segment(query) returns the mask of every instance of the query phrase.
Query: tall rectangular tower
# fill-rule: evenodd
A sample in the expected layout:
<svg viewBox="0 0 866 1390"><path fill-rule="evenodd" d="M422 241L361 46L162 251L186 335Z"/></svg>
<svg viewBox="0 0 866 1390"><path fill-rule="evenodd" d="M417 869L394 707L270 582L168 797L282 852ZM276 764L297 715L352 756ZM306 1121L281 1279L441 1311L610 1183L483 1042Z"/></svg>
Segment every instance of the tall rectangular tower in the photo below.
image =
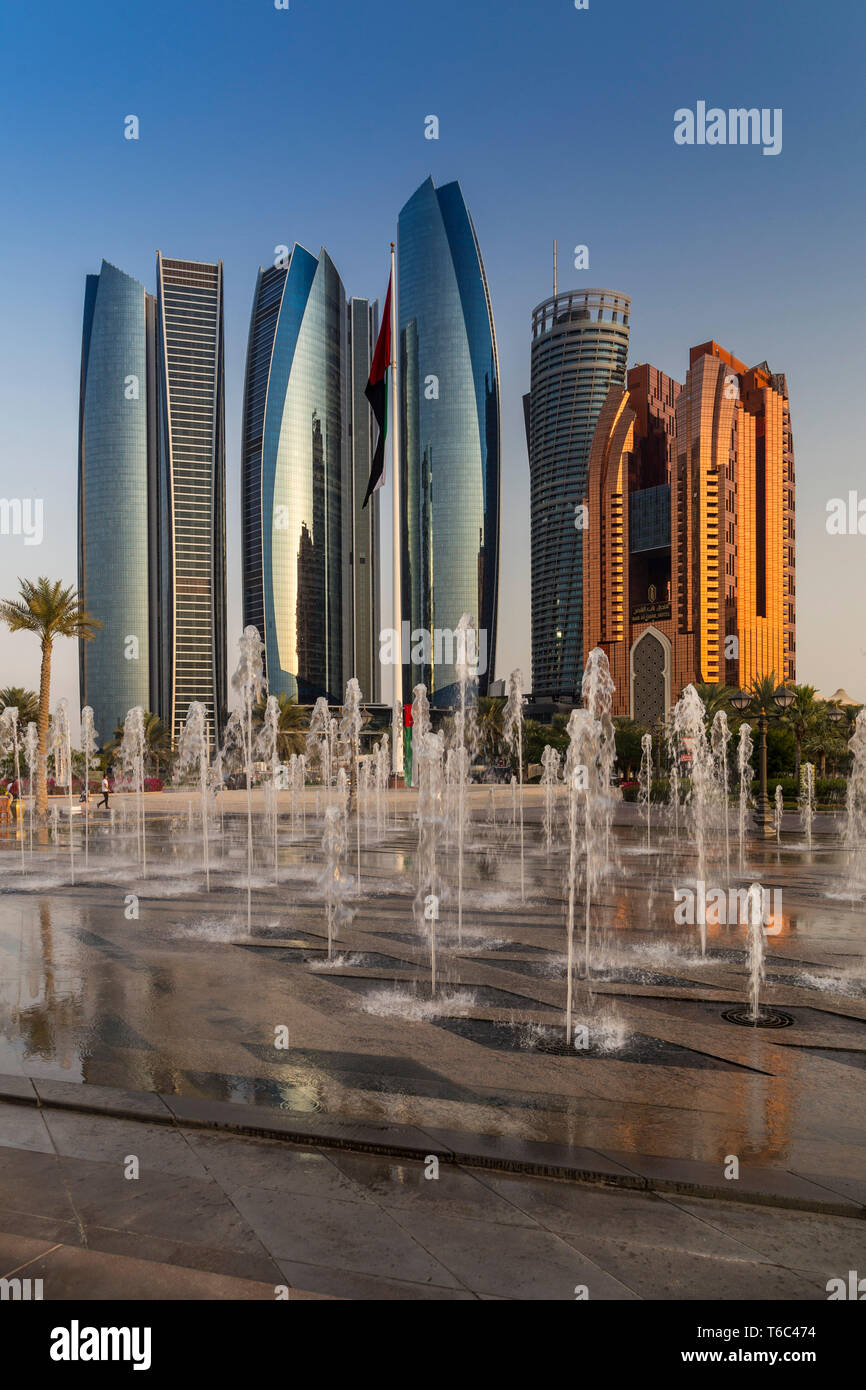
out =
<svg viewBox="0 0 866 1390"><path fill-rule="evenodd" d="M167 259L157 252L158 519L159 531L159 663L160 713L176 739L192 700L206 704L213 738L220 736L226 704L225 488L223 264Z"/></svg>
<svg viewBox="0 0 866 1390"><path fill-rule="evenodd" d="M351 576L353 591L353 669L365 698L378 702L381 692L379 653L380 602L379 562L379 490L374 491L365 509L363 505L375 444L375 423L365 392L378 331L378 304L354 296L349 303L349 392L350 398L349 431L353 497L353 531Z"/></svg>

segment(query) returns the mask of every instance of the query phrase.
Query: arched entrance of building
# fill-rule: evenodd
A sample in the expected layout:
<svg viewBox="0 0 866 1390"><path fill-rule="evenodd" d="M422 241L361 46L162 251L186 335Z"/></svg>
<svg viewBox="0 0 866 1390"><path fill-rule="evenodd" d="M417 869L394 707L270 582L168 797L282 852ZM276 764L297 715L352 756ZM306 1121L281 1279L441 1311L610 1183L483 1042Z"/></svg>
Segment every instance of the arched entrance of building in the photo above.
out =
<svg viewBox="0 0 866 1390"><path fill-rule="evenodd" d="M630 675L630 713L632 719L647 728L668 714L671 704L672 662L672 645L668 637L654 626L648 626L631 646L629 661Z"/></svg>

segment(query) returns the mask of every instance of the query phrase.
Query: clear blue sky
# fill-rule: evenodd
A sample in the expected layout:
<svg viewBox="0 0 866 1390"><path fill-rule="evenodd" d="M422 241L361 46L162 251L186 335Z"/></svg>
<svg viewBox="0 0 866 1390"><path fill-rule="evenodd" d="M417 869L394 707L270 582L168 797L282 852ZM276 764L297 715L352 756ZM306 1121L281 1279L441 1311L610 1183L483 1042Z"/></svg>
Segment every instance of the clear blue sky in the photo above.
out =
<svg viewBox="0 0 866 1390"><path fill-rule="evenodd" d="M840 684L866 699L866 536L827 536L826 499L866 485L859 418L863 393L863 8L850 2L697 3L595 0L581 13L570 0L439 0L437 4L296 0L283 12L267 0L84 3L6 7L0 41L4 214L0 228L0 496L44 497L47 535L41 548L0 536L0 594L12 594L18 573L74 579L78 386L84 277L106 257L153 288L155 254L225 261L230 650L240 632L239 437L246 336L256 271L282 242L329 248L350 293L382 297L397 210L423 179L460 180L475 221L491 289L502 367L504 455L499 675L520 664L529 678L529 497L521 401L527 383L530 309L551 290L551 243L560 239L560 284L618 288L633 297L631 360L649 360L682 381L691 345L715 337L740 357L789 374L798 475L798 674L830 694ZM685 148L673 144L674 110L706 104L783 108L783 150L776 158L751 147ZM0 683L37 684L36 647L0 632ZM78 700L75 644L63 643L52 696ZM569 250L580 242L590 246L590 270L572 271ZM127 114L140 118L140 141L122 138ZM439 142L424 140L424 117L439 116Z"/></svg>

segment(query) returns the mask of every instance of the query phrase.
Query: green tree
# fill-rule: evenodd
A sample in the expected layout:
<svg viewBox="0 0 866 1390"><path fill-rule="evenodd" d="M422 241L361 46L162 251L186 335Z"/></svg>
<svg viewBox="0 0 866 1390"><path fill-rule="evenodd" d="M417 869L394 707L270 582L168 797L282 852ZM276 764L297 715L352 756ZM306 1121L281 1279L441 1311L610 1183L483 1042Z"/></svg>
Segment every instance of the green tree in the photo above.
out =
<svg viewBox="0 0 866 1390"><path fill-rule="evenodd" d="M170 728L152 711L144 711L144 750L145 772L158 778L161 772L169 769L174 757ZM105 744L101 754L103 766L107 769L117 757L124 734L123 725L118 725L111 740Z"/></svg>
<svg viewBox="0 0 866 1390"><path fill-rule="evenodd" d="M708 725L712 725L716 713L720 711L729 712L730 708L729 701L731 690L727 685L716 683L697 683L695 687L706 711L706 720Z"/></svg>
<svg viewBox="0 0 866 1390"><path fill-rule="evenodd" d="M306 752L306 743L309 726L310 712L308 707L300 705L283 691L277 697L279 708L277 740L277 753L281 762L287 761L293 753L300 754ZM266 697L263 697L253 709L253 719L258 728L262 728L266 706Z"/></svg>
<svg viewBox="0 0 866 1390"><path fill-rule="evenodd" d="M37 718L38 742L38 760L36 794L36 813L41 818L47 815L48 807L46 745L50 714L51 665L54 643L61 636L90 642L102 624L85 610L83 602L74 587L63 587L60 581L53 582L42 576L34 583L19 578L19 598L0 602L0 618L13 632L22 631L33 633L40 640L41 656L39 699Z"/></svg>
<svg viewBox="0 0 866 1390"><path fill-rule="evenodd" d="M794 778L799 786L800 770L803 746L807 741L811 742L822 723L826 722L821 703L816 698L816 692L813 686L804 684L790 686L795 696L794 702L786 712L784 718L793 735L794 743Z"/></svg>
<svg viewBox="0 0 866 1390"><path fill-rule="evenodd" d="M38 722L38 697L36 692L19 687L11 687L0 688L0 711L10 707L18 708L18 728L23 732L29 722Z"/></svg>

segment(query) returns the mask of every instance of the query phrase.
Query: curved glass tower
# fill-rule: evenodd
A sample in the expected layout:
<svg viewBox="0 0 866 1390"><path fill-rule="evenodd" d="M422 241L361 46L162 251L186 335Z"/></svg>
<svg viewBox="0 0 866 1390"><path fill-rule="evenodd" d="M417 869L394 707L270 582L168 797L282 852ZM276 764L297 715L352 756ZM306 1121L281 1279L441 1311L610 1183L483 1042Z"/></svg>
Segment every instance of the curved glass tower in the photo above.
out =
<svg viewBox="0 0 866 1390"><path fill-rule="evenodd" d="M531 511L531 620L532 686L535 697L561 696L579 701L584 663L583 642L583 537L581 507L585 498L590 449L596 422L611 386L625 387L629 333L630 298L608 290L589 289L555 294L532 311L531 390L524 400L530 473Z"/></svg>
<svg viewBox="0 0 866 1390"><path fill-rule="evenodd" d="M153 708L151 685L151 583L156 580L149 552L149 505L155 477L154 391L154 301L139 282L104 260L98 275L87 275L83 326L79 431L78 584L86 609L103 623L92 642L79 642L80 689L82 704L92 705L99 742L108 741L131 707Z"/></svg>
<svg viewBox="0 0 866 1390"><path fill-rule="evenodd" d="M351 577L352 509L348 465L348 402L347 398L348 324L346 298L341 279L324 248L318 259L296 243L287 265L259 270L252 312L247 359L242 445L242 496L244 623L257 626L265 644L266 673L271 694L285 693L306 704L323 695L333 703L341 703L352 662L352 592Z"/></svg>
<svg viewBox="0 0 866 1390"><path fill-rule="evenodd" d="M479 629L479 690L485 694L495 658L498 570L500 463L499 370L490 296L474 227L457 181L437 189L429 177L400 211L398 229L398 300L402 430L401 473L406 520L402 565L402 615L410 623L411 643L404 642L404 699L415 682L424 681L434 704L449 705L455 697L455 645L451 639L464 612L474 619Z"/></svg>

